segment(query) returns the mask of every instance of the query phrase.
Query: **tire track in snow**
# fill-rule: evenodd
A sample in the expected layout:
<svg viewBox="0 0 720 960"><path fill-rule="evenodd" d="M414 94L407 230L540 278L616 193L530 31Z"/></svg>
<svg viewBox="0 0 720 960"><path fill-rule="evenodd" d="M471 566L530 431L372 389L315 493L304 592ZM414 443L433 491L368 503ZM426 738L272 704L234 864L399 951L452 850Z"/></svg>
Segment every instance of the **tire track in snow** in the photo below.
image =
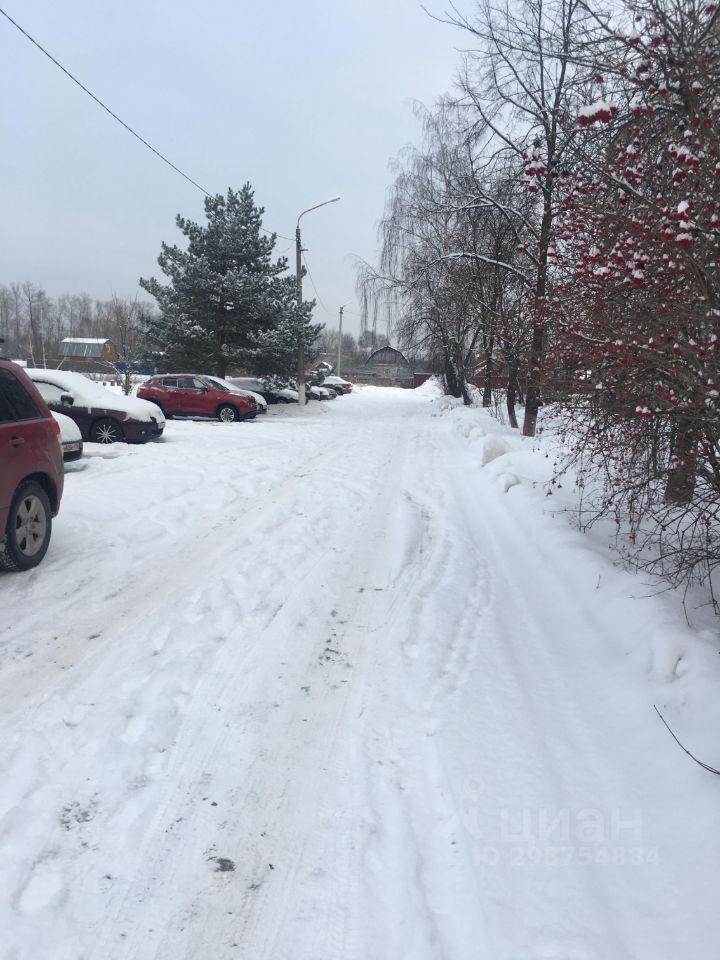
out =
<svg viewBox="0 0 720 960"><path fill-rule="evenodd" d="M157 603L152 583L145 585L150 591L144 607L133 612L132 624L120 623L107 632L106 643L70 675L60 675L60 684L54 677L31 706L21 702L13 718L16 722L42 715L43 739L36 753L35 774L28 770L26 774L27 789L24 798L24 803L33 803L35 795L47 797L46 783L48 778L56 782L70 778L64 767L73 765L54 762L52 740L68 740L68 729L73 730L73 736L83 760L97 732L90 731L86 739L81 730L89 714L95 723L108 709L97 704L97 696L90 692L83 696L83 688L92 691L105 684L111 675L114 679L127 671L132 678L125 687L111 694L111 700L119 702L126 718L119 715L120 733L117 739L129 746L136 746L153 717L154 722L160 720L170 746L177 723L170 729L165 713L177 714L182 719L183 709L164 706L175 698L183 700L193 692L193 678L203 666L202 660L212 648L212 644L197 644L192 622L187 624L188 630L184 643L172 646L173 664L172 679L166 684L151 657L159 655L169 639L173 624L181 624L188 619L181 614L184 608L183 595L188 593L185 584L190 585L197 577L198 570L189 564L179 586L172 591L170 604L162 608L162 612L143 622L143 618ZM132 633L132 625L137 630L143 629L147 635L161 637L148 654L148 663L151 667L152 684L147 680L137 683L132 672L138 669L135 663L125 663L123 647L128 632ZM213 629L229 630L234 624L218 622L218 611L227 612L227 597L221 588L217 600L211 600L201 617L198 629L203 630L202 620L212 618ZM148 779L147 773L141 769L137 776L127 777L139 797ZM205 558L227 557L228 544L217 543L206 549ZM266 523L261 512L256 510L255 531L261 538L264 534L263 526L272 528L273 522ZM15 761L3 765L11 780L17 770L17 762L26 762L24 757L18 759L23 748L19 746ZM139 716L139 707L147 708L156 698L162 706L160 712L151 710L148 717ZM184 561L192 555L200 538L196 539L176 562L182 568ZM189 665L179 671L178 662L183 656L183 646L186 655L190 655ZM154 776L162 775L165 764L158 765L153 758ZM58 808L67 785L55 789ZM32 675L33 685L40 686L44 678L40 672ZM97 768L97 763L87 757L87 769ZM44 817L44 821L50 828L54 811ZM138 806L137 821L147 806ZM71 695L76 704L68 708L67 700ZM262 603L258 609L258 617L263 616L265 612ZM301 575L297 580L296 590L302 589ZM45 765L45 774L41 775L38 763ZM172 575L174 570L165 568L164 576ZM167 610L178 611L170 616L169 626ZM169 747L167 742L162 751L167 755ZM120 808L129 804L121 799ZM195 599L202 600L203 590ZM36 862L43 863L41 854ZM287 472L292 474L296 465ZM100 768L104 761L99 757ZM153 745L153 757L157 753ZM1 833L5 824L0 824Z"/></svg>
<svg viewBox="0 0 720 960"><path fill-rule="evenodd" d="M448 468L444 452L426 441L423 445L423 471L403 476L404 496L413 516L398 516L398 537L403 529L413 528L396 625L390 632L395 647L396 665L384 674L403 679L399 689L381 691L377 712L392 715L392 725L377 725L366 741L367 795L375 819L364 856L370 868L365 895L366 909L377 932L368 942L366 955L411 956L416 960L476 959L485 935L482 906L478 901L476 876L446 827L453 814L449 790L438 761L435 740L449 701L463 688L464 673L475 658L482 637L478 628L488 602L486 566L477 549L468 541L464 525L448 522L455 507L456 491L451 487L448 492L432 480ZM390 900L408 900L403 924L376 893L382 887ZM441 888L448 876L448 865L455 877L451 893ZM457 914L472 918L463 929L454 921Z"/></svg>
<svg viewBox="0 0 720 960"><path fill-rule="evenodd" d="M304 859L308 857L307 823L299 823L294 837L287 834L287 819L292 819L288 804L292 797L305 812L317 801L319 783L334 783L337 777L331 766L314 775L303 770L303 782L298 782L293 762L297 749L297 735L290 737L292 730L307 720L324 733L323 751L332 754L334 747L347 736L347 724L357 710L346 706L350 684L344 684L341 677L334 694L316 704L308 717L301 716L307 709L300 695L289 701L290 716L273 723L274 713L268 714L269 728L257 728L257 717L249 716L247 727L235 732L239 743L257 742L257 752L242 778L244 799L234 805L232 817L245 825L255 824L254 835L266 837L246 849L249 866L238 858L232 880L244 880L260 887L234 904L231 928L245 930L241 941L253 944L250 955L262 956L260 945L252 940L259 925L265 939L273 944L268 956L282 956L283 938L287 938L289 956L303 956L293 920L289 935L279 929L274 941L271 936L274 915L285 916L279 904L287 903L289 916L303 889L300 883ZM116 912L98 956L103 956L103 950L120 949L117 939L119 932L126 932L127 956L196 956L217 918L210 911L207 931L201 918L211 899L223 892L214 889L215 880L212 876L206 888L201 882L197 903L186 904L173 926L179 933L169 936L165 927L163 943L151 948L141 922L134 921L135 932L128 934L127 929L134 914L146 912L144 906L137 902L137 895L163 900L165 882L168 896L172 899L173 880L154 880L143 892L142 883L134 883ZM327 572L317 567L279 606L267 603L269 618L263 628L263 658L286 655L287 633L296 629L298 621L311 619L314 597L321 595ZM204 728L195 721L187 730L192 739L185 742L181 733L174 753L184 758L181 771L170 771L172 783L189 784L198 778L190 773L194 770L222 768L227 759L227 741L213 733L211 721ZM347 908L343 905L354 898L336 896L323 930L315 920L307 948L307 956L314 956L315 944L324 940L330 943L346 942ZM353 586L346 600L338 608L332 622L362 623L364 615L355 608L376 609L377 600L370 592L361 595ZM297 692L302 678L317 674L322 648L313 640L309 648L309 656L302 655L294 671L291 665L283 668L294 678L293 686ZM235 674L221 681L227 686L210 687L206 684L193 695L201 695L210 702L228 702ZM169 878L168 865L176 862L179 839L165 851L149 872ZM269 752L264 744L267 736L280 745L289 736L290 751L281 767L288 770L287 779L278 776L277 766L284 753L283 749ZM192 832L186 825L194 820L191 798L185 806L183 823L176 833L198 851ZM260 809L248 799L254 794L261 795L274 780L277 784L274 803ZM322 914L322 901L328 897L327 883L319 883L319 894L309 896L308 903ZM282 848L278 854L265 854L276 869L268 871L267 863L261 865L259 847L271 848L279 844ZM168 813L158 813L147 833L149 843L157 834ZM227 847L239 842L242 851L244 838L235 836L229 825L222 840ZM345 869L332 886L353 884L353 874ZM378 546L377 538L372 544L371 558L365 566L369 579ZM161 810L168 811L177 798L175 789L161 805ZM304 520L312 525L326 509L326 504L317 503L317 514ZM339 631L336 643L348 648L354 635L345 639L344 631ZM349 861L351 852L344 840L340 845L341 860ZM353 565L354 583L362 567L355 556ZM366 505L367 514L371 515L377 500L373 497ZM193 755L193 743L203 743L205 748ZM256 643L249 659L257 659L260 652ZM280 865L289 858L294 865L282 871ZM203 782L203 792L210 794L212 785ZM257 698L260 690L248 692L249 700ZM330 846L335 847L337 834L333 831ZM319 828L312 834L331 836ZM378 632L376 626L368 626L368 633ZM263 898L267 898L267 909L262 910ZM281 825L285 831L279 840L278 833ZM356 671L355 658L347 653ZM246 660L243 665L245 671L252 665ZM386 470L393 464L390 460L382 469ZM364 631L360 631L358 641L363 639ZM262 665L257 663L259 678ZM343 769L347 770L347 761L343 761ZM360 529L361 541L366 535Z"/></svg>

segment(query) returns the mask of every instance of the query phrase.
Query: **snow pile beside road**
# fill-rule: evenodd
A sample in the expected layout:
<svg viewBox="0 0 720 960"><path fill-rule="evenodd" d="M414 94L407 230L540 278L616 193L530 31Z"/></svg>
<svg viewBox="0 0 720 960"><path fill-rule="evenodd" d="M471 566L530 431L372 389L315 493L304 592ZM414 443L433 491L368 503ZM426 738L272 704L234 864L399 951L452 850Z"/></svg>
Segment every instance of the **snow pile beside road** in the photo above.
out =
<svg viewBox="0 0 720 960"><path fill-rule="evenodd" d="M511 513L526 533L528 543L560 559L571 558L557 569L557 575L595 584L605 609L618 626L607 638L645 680L640 696L659 705L693 751L719 765L716 731L720 728L720 664L717 621L699 598L664 592L637 574L622 569L613 551L614 525L607 519L583 534L573 527L579 496L571 474L557 483L553 477L557 441L550 433L543 437L527 438L503 424L484 408L459 406L453 397L450 403L433 399L436 414L447 418L443 428L461 438L471 451L477 469L478 497L483 500L483 490L512 493Z"/></svg>

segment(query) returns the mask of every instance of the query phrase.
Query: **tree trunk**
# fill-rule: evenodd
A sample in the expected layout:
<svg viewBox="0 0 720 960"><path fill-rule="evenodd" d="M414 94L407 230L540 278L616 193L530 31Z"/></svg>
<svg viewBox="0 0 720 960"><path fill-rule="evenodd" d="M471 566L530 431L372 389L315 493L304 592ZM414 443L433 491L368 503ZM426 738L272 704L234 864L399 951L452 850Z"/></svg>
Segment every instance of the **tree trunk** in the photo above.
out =
<svg viewBox="0 0 720 960"><path fill-rule="evenodd" d="M696 479L696 454L697 438L689 420L681 419L677 425L672 450L674 459L673 464L669 471L665 493L665 499L667 503L682 505L690 503L694 494Z"/></svg>
<svg viewBox="0 0 720 960"><path fill-rule="evenodd" d="M515 406L518 392L518 372L519 362L517 357L513 357L509 363L508 368L508 382L506 398L506 404L509 422L512 428L517 428L518 424Z"/></svg>
<svg viewBox="0 0 720 960"><path fill-rule="evenodd" d="M456 358L449 344L443 343L443 360L444 378L448 393L456 398L462 398L466 404L470 401L467 396L467 388L461 375Z"/></svg>
<svg viewBox="0 0 720 960"><path fill-rule="evenodd" d="M488 351L486 354L486 373L482 404L484 408L490 407L492 402L492 374L493 370L492 365L492 352Z"/></svg>
<svg viewBox="0 0 720 960"><path fill-rule="evenodd" d="M531 437L535 436L538 412L542 401L542 364L544 353L545 332L544 319L545 300L547 285L548 250L552 223L552 179L546 183L543 216L540 230L538 256L538 269L535 289L536 317L532 327L532 337L529 361L529 370L527 382L523 434Z"/></svg>

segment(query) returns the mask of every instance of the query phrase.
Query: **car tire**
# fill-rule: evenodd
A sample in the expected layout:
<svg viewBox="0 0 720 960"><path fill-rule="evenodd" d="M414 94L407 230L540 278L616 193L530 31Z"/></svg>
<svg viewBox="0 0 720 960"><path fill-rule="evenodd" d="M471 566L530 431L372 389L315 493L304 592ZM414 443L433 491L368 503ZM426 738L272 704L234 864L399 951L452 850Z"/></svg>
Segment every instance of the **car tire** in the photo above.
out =
<svg viewBox="0 0 720 960"><path fill-rule="evenodd" d="M279 404L288 404L291 402L288 398L284 397L278 397L275 402Z"/></svg>
<svg viewBox="0 0 720 960"><path fill-rule="evenodd" d="M237 408L230 404L222 404L217 410L217 416L218 420L225 423L234 422L239 420L239 414Z"/></svg>
<svg viewBox="0 0 720 960"><path fill-rule="evenodd" d="M155 400L151 400L150 402L154 403L159 409L165 419L167 420L172 418L171 414L167 413L165 409L161 403Z"/></svg>
<svg viewBox="0 0 720 960"><path fill-rule="evenodd" d="M37 566L43 559L47 551L51 536L52 524L52 511L47 493L40 484L34 481L26 481L19 486L15 493L9 511L5 533L5 549L0 552L0 569L12 571L25 571Z"/></svg>
<svg viewBox="0 0 720 960"><path fill-rule="evenodd" d="M90 431L90 440L95 443L108 444L122 441L125 437L121 426L114 418L102 418L94 423Z"/></svg>

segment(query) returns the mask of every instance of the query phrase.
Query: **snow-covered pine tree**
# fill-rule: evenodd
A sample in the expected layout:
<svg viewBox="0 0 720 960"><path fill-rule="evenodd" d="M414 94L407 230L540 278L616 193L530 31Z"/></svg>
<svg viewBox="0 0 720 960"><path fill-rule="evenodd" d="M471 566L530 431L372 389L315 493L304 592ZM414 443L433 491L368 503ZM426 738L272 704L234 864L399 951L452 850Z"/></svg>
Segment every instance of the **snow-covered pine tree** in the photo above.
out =
<svg viewBox="0 0 720 960"><path fill-rule="evenodd" d="M287 298L293 305L292 311L282 315L273 327L254 331L248 338L248 346L244 353L245 358L243 366L247 371L260 377L270 379L280 386L296 380L297 375L299 323L295 292L295 277L280 278L288 287ZM311 323L311 315L315 301L304 301L300 308L305 346L305 357L307 368L312 364L316 351L316 342L324 325Z"/></svg>
<svg viewBox="0 0 720 960"><path fill-rule="evenodd" d="M256 206L249 182L238 191L229 188L226 196L219 194L205 198L206 225L201 225L178 215L175 222L187 241L186 249L163 243L158 262L169 282L164 284L154 278L140 280L140 285L157 300L161 313L148 324L147 339L161 353L163 369L191 369L223 377L232 369L246 369L255 373L287 377L297 348L299 321L294 279L287 273L288 263L285 257L272 258L276 235L262 235L263 208ZM310 348L320 328L310 324L312 301L300 307L306 345Z"/></svg>

